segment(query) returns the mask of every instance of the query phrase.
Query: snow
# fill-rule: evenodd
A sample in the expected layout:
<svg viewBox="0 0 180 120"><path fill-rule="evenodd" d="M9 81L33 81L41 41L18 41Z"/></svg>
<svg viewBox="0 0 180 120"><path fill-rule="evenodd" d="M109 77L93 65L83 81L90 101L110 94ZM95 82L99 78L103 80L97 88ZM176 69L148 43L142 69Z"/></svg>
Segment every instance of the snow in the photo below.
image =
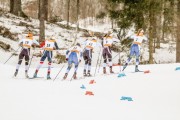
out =
<svg viewBox="0 0 180 120"><path fill-rule="evenodd" d="M145 120L180 120L180 94L177 92L180 91L179 70L175 72L175 68L180 66L179 64L175 64L175 44L161 44L161 49L156 49L156 53L154 53L154 58L156 62L162 64L142 65L138 66L140 70L150 70L150 73L145 74L143 73L132 73L135 69L133 61L125 70L126 77L117 78L118 74L108 75L102 75L102 67L101 67L103 60L101 61L100 70L97 69L95 77L88 78L77 80L68 81L71 77L73 73L73 67L70 72L67 80L61 81L67 67L67 63L59 64L52 63L52 69L51 74L52 80L47 80L45 79L47 71L47 60L40 70L38 75L44 78L36 79L25 79L24 72L24 59L21 66L17 78L12 77L15 71L15 67L18 61L18 55L13 57L5 64L3 64L19 46L17 42L0 36L0 41L10 44L12 49L11 52L7 52L1 49L0 50L0 71L1 75L0 80L0 120L73 120L99 120ZM53 35L57 38L57 42L60 48L69 48L72 44L72 42L76 36L78 36L78 42L82 42L84 38L80 38L81 34L74 31L61 28L58 25L46 23L46 37ZM0 16L0 25L10 28L11 32L18 33L19 39L25 37L24 33L26 33L27 28L23 26L18 26L18 22L22 21L34 26L34 31L39 32L38 27L39 23L38 20L32 19L28 22L21 18L8 14L9 18L6 15ZM99 23L98 23L92 19L88 18L87 19L80 21L80 27L90 30L103 32L111 27L111 25L107 19L103 20ZM92 75L94 75L96 65L99 55L100 49L96 47L93 54L92 67ZM34 56L29 71L29 76L32 77L36 67L39 64L40 58ZM142 48L142 52L143 60L148 60L148 46L144 45ZM122 63L127 59L128 48L127 48L120 54ZM79 65L78 72L78 76L81 77L83 72L84 60ZM113 59L113 63L117 63L120 56L114 57L119 53L112 52ZM120 100L122 96L131 97L133 101ZM63 65L65 66L55 81L53 80ZM85 95L85 91L93 91L94 96ZM114 72L119 72L121 67L113 67ZM37 48L35 50L31 49L31 56L34 51L38 52L42 50ZM96 84L89 84L90 80L95 80ZM83 84L87 89L80 89ZM37 41L39 36L34 36ZM20 48L16 53L20 54ZM60 24L67 24L64 21ZM93 26L88 24L93 22ZM64 51L59 51L63 54L64 54ZM128 34L132 33L131 29ZM53 52L55 57L56 51ZM83 26L84 22L87 24ZM70 25L75 26L75 24L71 24Z"/></svg>
<svg viewBox="0 0 180 120"><path fill-rule="evenodd" d="M170 64L148 65L141 65L139 69L146 70L150 70L151 72L147 74L141 73L130 73L134 70L134 66L128 66L125 71L126 76L121 78L116 77L119 74L107 75L102 75L102 67L95 77L69 81L67 80L61 81L67 66L65 67L55 81L51 80L46 80L45 78L37 79L24 79L24 68L21 68L17 77L18 78L12 78L15 68L14 66L0 64L0 71L1 75L0 84L0 114L0 120L40 120L38 119L46 120L52 119L53 120L73 120L71 119L80 120L94 120L98 119L109 120L133 120L131 119L140 120L180 120L180 95L178 91L180 91L179 71L175 71L175 68L179 66L179 64ZM51 76L53 80L59 71L62 65L57 68L53 68ZM46 77L47 68L41 68L38 76ZM123 96L131 97L134 101L119 100ZM85 91L93 91L94 96L85 95ZM81 66L78 71L78 76L82 76L83 69ZM29 75L32 76L35 70L34 68L30 68ZM119 67L113 67L115 72L119 72ZM72 75L73 69L67 78L70 79ZM96 83L92 84L88 82L93 79ZM80 89L83 84L87 89Z"/></svg>

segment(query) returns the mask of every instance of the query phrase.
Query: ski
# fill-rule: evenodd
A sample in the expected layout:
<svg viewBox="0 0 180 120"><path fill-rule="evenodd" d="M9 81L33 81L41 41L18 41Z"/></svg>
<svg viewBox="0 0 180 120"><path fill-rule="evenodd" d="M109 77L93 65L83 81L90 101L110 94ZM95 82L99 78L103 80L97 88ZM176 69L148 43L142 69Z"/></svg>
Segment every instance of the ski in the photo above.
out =
<svg viewBox="0 0 180 120"><path fill-rule="evenodd" d="M38 79L43 78L45 77L30 77L27 79Z"/></svg>
<svg viewBox="0 0 180 120"><path fill-rule="evenodd" d="M144 71L140 71L134 72L136 71L132 72L130 73L143 73L141 72L146 73L150 73L150 70L142 70Z"/></svg>

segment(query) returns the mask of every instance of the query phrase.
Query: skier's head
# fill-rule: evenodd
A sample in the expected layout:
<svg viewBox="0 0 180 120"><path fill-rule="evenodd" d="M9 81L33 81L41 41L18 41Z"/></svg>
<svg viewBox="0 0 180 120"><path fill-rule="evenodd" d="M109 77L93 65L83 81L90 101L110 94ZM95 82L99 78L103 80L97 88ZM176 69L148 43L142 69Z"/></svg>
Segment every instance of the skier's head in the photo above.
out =
<svg viewBox="0 0 180 120"><path fill-rule="evenodd" d="M75 44L80 47L81 47L80 43Z"/></svg>
<svg viewBox="0 0 180 120"><path fill-rule="evenodd" d="M97 42L97 40L94 36L91 41L96 42Z"/></svg>
<svg viewBox="0 0 180 120"><path fill-rule="evenodd" d="M110 36L113 32L111 30L107 30L106 32L105 30L105 37L106 37Z"/></svg>
<svg viewBox="0 0 180 120"><path fill-rule="evenodd" d="M144 33L144 31L141 27L139 30L138 28L137 34L138 36L142 36Z"/></svg>
<svg viewBox="0 0 180 120"><path fill-rule="evenodd" d="M33 34L30 32L29 32L26 37L26 38L31 39L33 39Z"/></svg>
<svg viewBox="0 0 180 120"><path fill-rule="evenodd" d="M94 36L94 32L92 31L88 31L90 36L93 37Z"/></svg>
<svg viewBox="0 0 180 120"><path fill-rule="evenodd" d="M56 37L52 36L51 35L50 40L55 40L55 38Z"/></svg>

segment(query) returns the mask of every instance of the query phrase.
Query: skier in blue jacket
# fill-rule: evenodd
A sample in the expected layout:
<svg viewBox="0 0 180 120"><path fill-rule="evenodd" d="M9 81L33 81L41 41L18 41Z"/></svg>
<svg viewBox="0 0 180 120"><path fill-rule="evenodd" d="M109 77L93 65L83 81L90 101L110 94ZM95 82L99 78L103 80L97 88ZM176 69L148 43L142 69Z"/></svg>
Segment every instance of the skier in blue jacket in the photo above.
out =
<svg viewBox="0 0 180 120"><path fill-rule="evenodd" d="M66 59L68 62L68 67L64 76L63 79L66 79L71 68L73 63L75 64L75 68L73 76L74 79L77 79L77 72L78 66L81 61L82 55L82 49L80 44L78 42L76 45L72 47L68 50L66 52Z"/></svg>
<svg viewBox="0 0 180 120"><path fill-rule="evenodd" d="M138 34L135 34L129 37L131 39L133 39L133 44L131 46L130 51L130 55L127 60L124 66L123 65L123 70L121 71L124 71L128 64L131 60L134 55L136 56L136 61L135 72L139 72L138 66L139 64L139 60L141 48L141 45L144 40L147 41L147 38L148 37L144 36L144 30L143 29L139 29L137 33Z"/></svg>

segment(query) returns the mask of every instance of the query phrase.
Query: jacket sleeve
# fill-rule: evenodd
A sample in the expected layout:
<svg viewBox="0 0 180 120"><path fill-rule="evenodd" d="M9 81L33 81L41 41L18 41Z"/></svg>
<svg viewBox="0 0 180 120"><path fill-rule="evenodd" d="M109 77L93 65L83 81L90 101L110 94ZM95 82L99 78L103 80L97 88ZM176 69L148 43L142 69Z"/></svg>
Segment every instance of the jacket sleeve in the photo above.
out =
<svg viewBox="0 0 180 120"><path fill-rule="evenodd" d="M69 54L70 50L67 50L66 53L66 58L70 57L69 56Z"/></svg>
<svg viewBox="0 0 180 120"><path fill-rule="evenodd" d="M37 46L38 45L40 44L35 40L33 40L33 44L34 42Z"/></svg>
<svg viewBox="0 0 180 120"><path fill-rule="evenodd" d="M53 43L55 44L55 47L58 51L59 48L57 44L57 42Z"/></svg>

